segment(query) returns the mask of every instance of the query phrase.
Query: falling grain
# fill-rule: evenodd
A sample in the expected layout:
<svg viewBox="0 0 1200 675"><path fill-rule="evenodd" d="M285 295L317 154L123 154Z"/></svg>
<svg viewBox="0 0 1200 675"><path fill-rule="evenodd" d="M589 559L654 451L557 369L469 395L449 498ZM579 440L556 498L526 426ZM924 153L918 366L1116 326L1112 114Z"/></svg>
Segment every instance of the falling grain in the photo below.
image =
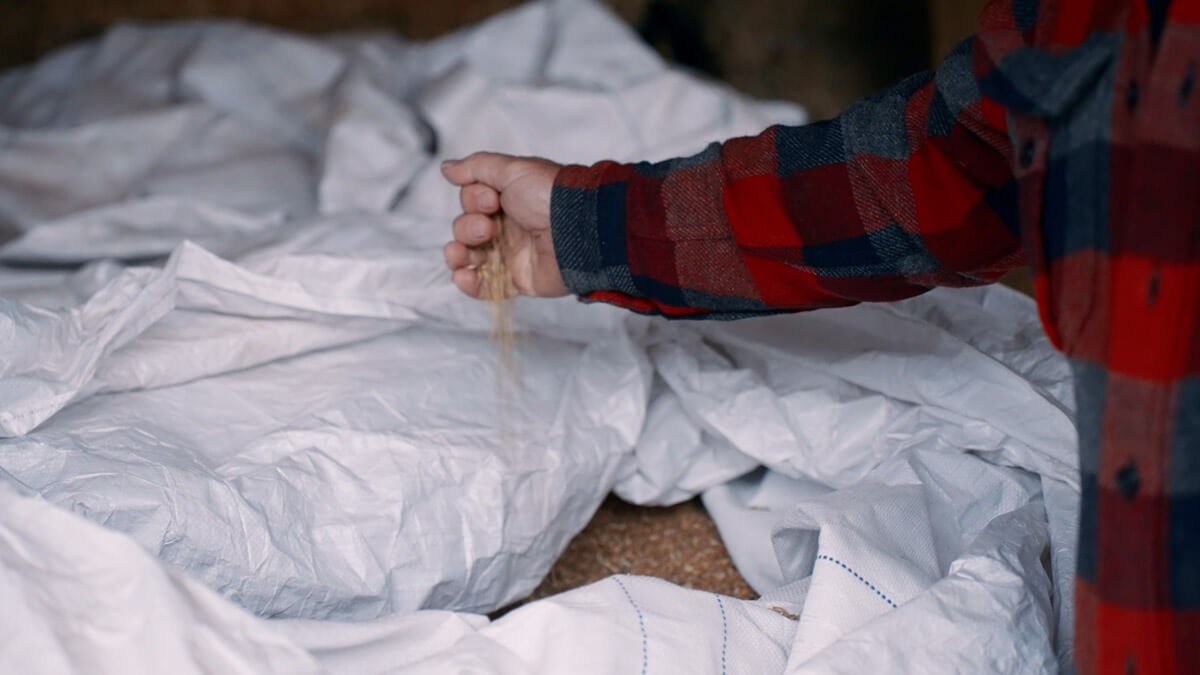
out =
<svg viewBox="0 0 1200 675"><path fill-rule="evenodd" d="M486 260L478 269L481 285L481 298L493 304L493 321L491 331L491 340L499 348L503 367L511 373L513 340L513 321L511 308L510 289L511 281L503 246L505 234L504 219L500 214L493 219L497 226L497 231L492 241L485 245Z"/></svg>
<svg viewBox="0 0 1200 675"><path fill-rule="evenodd" d="M478 269L481 284L480 298L492 304L493 313L490 337L493 346L497 349L498 365L496 372L497 422L503 446L510 449L514 441L513 429L514 399L519 388L514 359L514 327L512 307L512 298L515 294L505 254L505 226L503 213L496 215L493 219L496 224L496 233L492 240L483 247L486 257Z"/></svg>

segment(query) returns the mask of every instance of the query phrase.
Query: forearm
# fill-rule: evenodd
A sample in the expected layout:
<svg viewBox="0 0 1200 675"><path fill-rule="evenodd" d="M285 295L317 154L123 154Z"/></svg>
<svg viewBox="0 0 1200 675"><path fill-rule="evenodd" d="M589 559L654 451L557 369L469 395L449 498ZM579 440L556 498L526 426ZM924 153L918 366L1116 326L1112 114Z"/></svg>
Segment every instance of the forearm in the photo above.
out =
<svg viewBox="0 0 1200 675"><path fill-rule="evenodd" d="M568 287L585 299L608 301L642 312L726 318L904 298L940 285L968 285L992 282L1020 261L1009 146L1002 110L980 99L972 67L971 42L967 42L935 74L916 76L887 91L862 101L835 120L799 127L775 127L758 136L713 145L697 156L653 164L568 167L560 172L551 202L555 250Z"/></svg>

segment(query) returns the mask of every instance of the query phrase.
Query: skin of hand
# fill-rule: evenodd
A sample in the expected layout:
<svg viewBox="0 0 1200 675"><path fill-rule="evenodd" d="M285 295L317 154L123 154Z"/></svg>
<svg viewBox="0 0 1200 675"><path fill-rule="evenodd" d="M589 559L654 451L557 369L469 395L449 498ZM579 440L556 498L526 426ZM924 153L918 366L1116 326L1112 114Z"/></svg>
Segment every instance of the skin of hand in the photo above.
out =
<svg viewBox="0 0 1200 675"><path fill-rule="evenodd" d="M510 293L538 297L559 297L569 294L557 264L550 226L550 200L555 179L561 166L545 159L516 157L492 153L476 153L464 159L447 161L442 166L443 175L451 183L460 187L460 200L464 212L453 221L453 240L444 247L444 256L456 285L469 296L479 298L481 290L480 278L476 269L485 261L486 253L480 247L490 242L497 232L496 218L503 218L504 230L502 249L511 277Z"/></svg>

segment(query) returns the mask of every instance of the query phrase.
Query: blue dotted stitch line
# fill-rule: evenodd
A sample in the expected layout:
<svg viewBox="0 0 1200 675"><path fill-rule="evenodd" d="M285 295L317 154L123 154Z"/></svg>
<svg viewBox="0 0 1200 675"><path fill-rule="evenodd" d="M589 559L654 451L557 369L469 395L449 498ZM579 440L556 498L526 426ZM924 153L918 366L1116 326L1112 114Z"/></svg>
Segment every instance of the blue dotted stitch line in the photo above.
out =
<svg viewBox="0 0 1200 675"><path fill-rule="evenodd" d="M873 591L889 605L893 608L897 608L897 605L870 582L844 563L828 555L821 554L816 557L820 560L826 560L840 566Z"/></svg>
<svg viewBox="0 0 1200 675"><path fill-rule="evenodd" d="M715 595L719 607L721 612L722 620L722 644L721 657L722 675L726 674L727 631L727 618L722 599L719 595Z"/></svg>
<svg viewBox="0 0 1200 675"><path fill-rule="evenodd" d="M632 597L628 590L618 577L614 576L613 579L624 593L627 599L637 614L642 641L642 652L643 660L641 674L646 675L648 664L648 641L644 617L639 607Z"/></svg>

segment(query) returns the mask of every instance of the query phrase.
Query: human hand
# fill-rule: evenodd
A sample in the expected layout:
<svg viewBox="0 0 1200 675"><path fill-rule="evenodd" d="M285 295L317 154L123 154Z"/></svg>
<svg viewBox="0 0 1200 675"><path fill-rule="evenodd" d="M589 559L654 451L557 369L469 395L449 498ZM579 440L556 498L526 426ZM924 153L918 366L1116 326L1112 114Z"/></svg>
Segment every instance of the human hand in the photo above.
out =
<svg viewBox="0 0 1200 675"><path fill-rule="evenodd" d="M460 196L463 212L453 223L454 240L446 245L443 256L452 272L454 283L466 294L479 299L482 289L479 267L487 260L486 246L497 236L499 218L503 223L503 236L499 243L508 274L506 298L519 294L537 297L559 297L569 294L557 263L550 227L550 203L552 190L560 165L540 158L523 158L491 153L476 153L462 160L445 162L442 167L443 176L453 184L461 187Z"/></svg>

